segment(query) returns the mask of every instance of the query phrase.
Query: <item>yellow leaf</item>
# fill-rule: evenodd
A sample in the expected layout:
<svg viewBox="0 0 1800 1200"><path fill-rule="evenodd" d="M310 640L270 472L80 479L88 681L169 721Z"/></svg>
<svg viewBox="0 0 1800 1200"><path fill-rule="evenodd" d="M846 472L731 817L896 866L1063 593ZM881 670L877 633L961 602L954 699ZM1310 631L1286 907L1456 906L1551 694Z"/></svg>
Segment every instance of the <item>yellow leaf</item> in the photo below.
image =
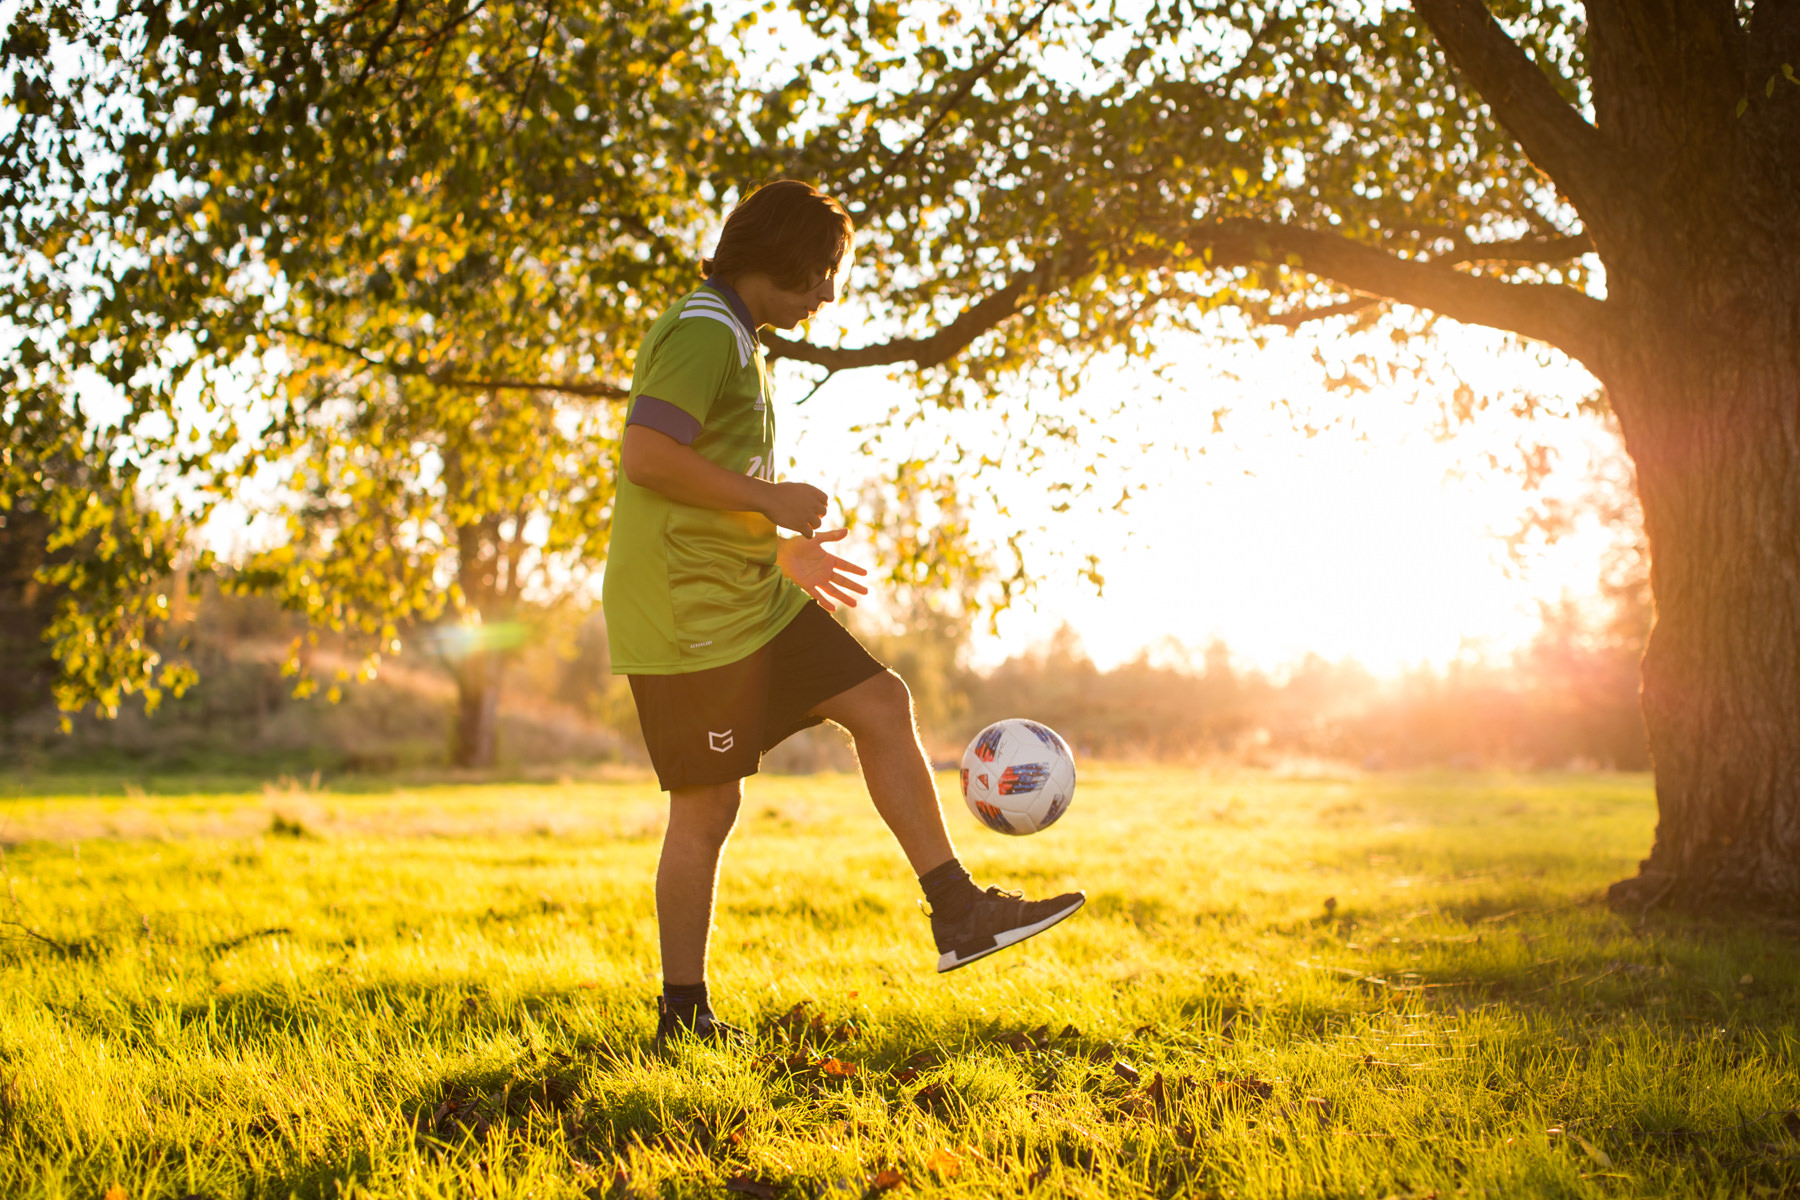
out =
<svg viewBox="0 0 1800 1200"><path fill-rule="evenodd" d="M115 1184L107 1189L102 1200L128 1200L128 1194L122 1186Z"/></svg>
<svg viewBox="0 0 1800 1200"><path fill-rule="evenodd" d="M1604 1170L1611 1170L1614 1164L1607 1153L1592 1143L1576 1134L1570 1134L1589 1158Z"/></svg>
<svg viewBox="0 0 1800 1200"><path fill-rule="evenodd" d="M940 1149L927 1160L926 1167L943 1179L955 1178L961 1171L961 1159L949 1149Z"/></svg>

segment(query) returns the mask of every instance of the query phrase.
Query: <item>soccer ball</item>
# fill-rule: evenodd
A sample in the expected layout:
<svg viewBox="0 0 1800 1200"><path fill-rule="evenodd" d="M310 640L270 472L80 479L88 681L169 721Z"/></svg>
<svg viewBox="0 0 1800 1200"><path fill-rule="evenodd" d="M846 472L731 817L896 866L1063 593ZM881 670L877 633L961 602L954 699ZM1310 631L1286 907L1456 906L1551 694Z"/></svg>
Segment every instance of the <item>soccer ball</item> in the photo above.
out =
<svg viewBox="0 0 1800 1200"><path fill-rule="evenodd" d="M970 744L963 756L960 781L965 802L976 818L991 829L1008 835L1025 835L1045 830L1066 812L1073 797L1076 773L1072 754L1063 739L1046 725L1011 717L987 726Z"/></svg>

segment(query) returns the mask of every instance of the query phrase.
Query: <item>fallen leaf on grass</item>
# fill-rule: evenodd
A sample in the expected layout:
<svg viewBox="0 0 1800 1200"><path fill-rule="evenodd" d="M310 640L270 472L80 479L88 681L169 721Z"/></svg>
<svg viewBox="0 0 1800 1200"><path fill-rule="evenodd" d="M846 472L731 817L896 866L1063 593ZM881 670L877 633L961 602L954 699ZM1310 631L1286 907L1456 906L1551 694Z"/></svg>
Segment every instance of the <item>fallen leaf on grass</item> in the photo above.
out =
<svg viewBox="0 0 1800 1200"><path fill-rule="evenodd" d="M1125 1096L1118 1101L1115 1107L1116 1111L1123 1116L1137 1118L1147 1117L1156 1111L1154 1104L1144 1096L1134 1094Z"/></svg>
<svg viewBox="0 0 1800 1200"><path fill-rule="evenodd" d="M960 1158L949 1149L939 1149L926 1160L926 1167L941 1179L949 1179L957 1177L960 1173L962 1164Z"/></svg>
<svg viewBox="0 0 1800 1200"><path fill-rule="evenodd" d="M1034 1189L1046 1180L1050 1172L1051 1164L1047 1159L1028 1175L1026 1181L1026 1186L1028 1190Z"/></svg>
<svg viewBox="0 0 1800 1200"><path fill-rule="evenodd" d="M913 1103L923 1111L930 1113L938 1106L946 1102L946 1089L942 1083L933 1083L919 1090L913 1097Z"/></svg>
<svg viewBox="0 0 1800 1200"><path fill-rule="evenodd" d="M868 1182L869 1190L875 1193L884 1193L908 1184L905 1177L898 1169L888 1168L880 1171L871 1176Z"/></svg>
<svg viewBox="0 0 1800 1200"><path fill-rule="evenodd" d="M113 1185L104 1193L103 1200L128 1200L128 1194L122 1186L117 1185Z"/></svg>
<svg viewBox="0 0 1800 1200"><path fill-rule="evenodd" d="M1614 1165L1609 1155L1604 1151L1591 1142L1575 1134L1569 1134L1589 1158L1604 1170L1610 1171Z"/></svg>
<svg viewBox="0 0 1800 1200"><path fill-rule="evenodd" d="M846 1078L854 1077L859 1069L856 1064L840 1060L834 1057L829 1057L818 1064L818 1070L825 1075Z"/></svg>
<svg viewBox="0 0 1800 1200"><path fill-rule="evenodd" d="M1115 1060L1112 1066L1113 1073L1128 1083L1136 1084L1140 1078L1140 1074L1136 1067L1126 1060Z"/></svg>
<svg viewBox="0 0 1800 1200"><path fill-rule="evenodd" d="M914 1081L921 1073L918 1069L910 1067L903 1067L895 1073L894 1078L896 1082L903 1085Z"/></svg>
<svg viewBox="0 0 1800 1200"><path fill-rule="evenodd" d="M725 1186L727 1191L756 1197L760 1200L773 1200L777 1193L773 1186L749 1175L738 1175L727 1181Z"/></svg>
<svg viewBox="0 0 1800 1200"><path fill-rule="evenodd" d="M1254 1076L1222 1077L1214 1082L1215 1089L1227 1092L1240 1092L1254 1097L1259 1100L1267 1100L1273 1096L1274 1084Z"/></svg>

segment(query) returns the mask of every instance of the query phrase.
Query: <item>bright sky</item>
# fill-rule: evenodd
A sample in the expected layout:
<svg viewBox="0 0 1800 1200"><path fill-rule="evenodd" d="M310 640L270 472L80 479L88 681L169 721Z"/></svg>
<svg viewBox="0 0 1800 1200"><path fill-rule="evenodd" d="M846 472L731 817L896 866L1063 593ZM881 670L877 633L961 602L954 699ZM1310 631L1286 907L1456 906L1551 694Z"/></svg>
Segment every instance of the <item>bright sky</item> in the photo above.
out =
<svg viewBox="0 0 1800 1200"><path fill-rule="evenodd" d="M1307 327L1263 350L1228 351L1196 340L1165 347L1185 386L1168 389L1141 373L1092 371L1087 388L1098 409L1116 392L1129 393L1138 427L1121 441L1147 445L1131 483L1137 498L1126 515L1050 514L1041 486L1023 479L1007 495L1018 525L1044 528L1036 547L1062 546L1063 560L1044 562L1035 602L1005 615L999 638L978 637L977 660L988 665L1044 639L1066 621L1098 664L1109 667L1169 638L1197 649L1215 637L1226 640L1239 664L1277 672L1312 651L1334 659L1350 656L1380 674L1465 656L1504 657L1536 631L1540 602L1593 594L1607 535L1589 527L1510 569L1500 535L1516 527L1529 501L1516 476L1491 466L1489 457L1516 464L1521 438L1553 447L1557 471L1545 487L1579 492L1589 455L1611 451L1610 438L1586 417L1525 422L1493 409L1446 437L1433 436L1438 396L1374 392L1347 398L1326 392L1312 352L1342 350L1330 328ZM838 374L801 408L780 408L782 452L798 459L790 478L816 481L848 497L872 471L845 427L878 419L903 392L876 370ZM1586 372L1558 357L1509 349L1500 334L1442 323L1438 331L1445 360L1478 394L1530 393L1565 413L1598 386ZM748 79L773 85L818 48L789 15L754 5L763 16L737 43ZM1076 575L1088 552L1100 553L1104 598ZM803 397L812 383L794 368L782 366L780 397ZM965 444L980 445L981 427L964 422ZM815 326L812 339L836 345L838 333ZM1213 433L1213 411L1228 407L1222 433ZM1333 422L1310 438L1297 428ZM742 0L728 11L750 12L753 0ZM851 333L846 345L880 338Z"/></svg>
<svg viewBox="0 0 1800 1200"><path fill-rule="evenodd" d="M1046 525L1037 545L1066 547L1064 560L1047 562L1034 605L1005 616L999 641L983 636L976 652L987 664L1045 638L1066 620L1101 666L1111 666L1167 638L1195 647L1223 637L1240 663L1278 672L1311 651L1335 659L1351 655L1379 674L1468 654L1500 657L1529 638L1537 625L1538 601L1593 593L1605 535L1590 528L1509 571L1499 534L1516 526L1528 499L1515 476L1492 467L1487 455L1514 461L1523 421L1493 408L1446 438L1433 436L1436 406L1395 393L1329 394L1311 357L1315 337L1303 334L1258 351L1188 343L1172 351L1186 386L1162 390L1138 377L1096 373L1089 385L1100 399L1108 389L1129 388L1145 450L1136 479L1153 484L1125 513L1048 515L1042 489L1024 481L1008 499L1022 525ZM799 459L792 478L822 480L848 493L867 470L844 427L885 411L900 386L870 372L837 376L802 408L781 408L782 440ZM1527 388L1554 407L1569 407L1595 385L1577 366L1540 364L1483 331L1453 328L1443 337L1445 354L1460 376L1485 393ZM1530 436L1556 447L1558 472L1547 487L1578 490L1588 456L1608 441L1590 420L1548 418L1530 427ZM1078 578L1076 569L1089 549L1101 553L1104 597ZM1340 421L1310 438L1296 427L1334 416ZM792 377L779 394L803 396L807 385ZM1230 408L1214 434L1212 412Z"/></svg>

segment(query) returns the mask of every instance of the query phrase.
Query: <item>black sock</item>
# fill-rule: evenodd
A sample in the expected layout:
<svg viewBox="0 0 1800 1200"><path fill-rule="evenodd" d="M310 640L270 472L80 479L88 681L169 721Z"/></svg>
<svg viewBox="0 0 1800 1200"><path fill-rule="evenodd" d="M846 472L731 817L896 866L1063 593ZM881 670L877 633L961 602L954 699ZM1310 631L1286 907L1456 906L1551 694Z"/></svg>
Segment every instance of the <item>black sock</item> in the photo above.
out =
<svg viewBox="0 0 1800 1200"><path fill-rule="evenodd" d="M933 916L954 922L966 915L980 891L974 884L970 875L955 857L918 877Z"/></svg>
<svg viewBox="0 0 1800 1200"><path fill-rule="evenodd" d="M665 981L663 991L665 1010L671 1018L686 1028L693 1028L702 1013L711 1016L707 987L705 981L689 985L675 984Z"/></svg>

